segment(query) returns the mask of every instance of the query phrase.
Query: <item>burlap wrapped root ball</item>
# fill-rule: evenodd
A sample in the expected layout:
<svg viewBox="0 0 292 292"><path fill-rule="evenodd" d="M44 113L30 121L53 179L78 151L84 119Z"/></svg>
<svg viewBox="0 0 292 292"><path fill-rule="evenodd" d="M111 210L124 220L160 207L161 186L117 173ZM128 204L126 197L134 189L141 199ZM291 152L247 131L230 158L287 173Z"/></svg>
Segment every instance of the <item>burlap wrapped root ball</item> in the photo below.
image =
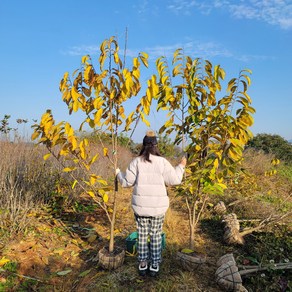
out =
<svg viewBox="0 0 292 292"><path fill-rule="evenodd" d="M240 245L244 244L244 240L242 236L239 231L240 227L240 226L239 222L235 213L230 213L232 214L223 215L222 220L223 223L225 224L224 229L224 233L223 237L224 241L228 244L240 244Z"/></svg>
<svg viewBox="0 0 292 292"><path fill-rule="evenodd" d="M237 218L237 215L235 213L232 213L228 214L222 216L222 221L226 227L231 227L229 228L237 229L239 232L240 226L240 224Z"/></svg>
<svg viewBox="0 0 292 292"><path fill-rule="evenodd" d="M205 262L206 264L206 257L205 255L193 252L191 253L177 252L176 257L177 260L181 266L185 269L189 271L193 271L201 267Z"/></svg>
<svg viewBox="0 0 292 292"><path fill-rule="evenodd" d="M228 262L233 262L234 265L236 265L236 262L233 254L231 253L227 253L229 254L226 254L222 256L218 259L216 263L217 265L217 267L219 267L223 264L227 263Z"/></svg>
<svg viewBox="0 0 292 292"><path fill-rule="evenodd" d="M226 291L243 291L242 280L240 273L238 272L238 268L234 263L234 261L228 261L219 266L215 274L216 282L220 287Z"/></svg>
<svg viewBox="0 0 292 292"><path fill-rule="evenodd" d="M221 215L226 213L226 209L227 210L225 205L223 201L219 201L214 207L214 210L216 214Z"/></svg>
<svg viewBox="0 0 292 292"><path fill-rule="evenodd" d="M216 264L218 268L216 271L215 275L217 284L225 291L229 291L246 292L246 288L242 285L242 280L241 275L239 270L238 272L238 267L236 266L236 262L233 253L229 253L224 255L218 259Z"/></svg>

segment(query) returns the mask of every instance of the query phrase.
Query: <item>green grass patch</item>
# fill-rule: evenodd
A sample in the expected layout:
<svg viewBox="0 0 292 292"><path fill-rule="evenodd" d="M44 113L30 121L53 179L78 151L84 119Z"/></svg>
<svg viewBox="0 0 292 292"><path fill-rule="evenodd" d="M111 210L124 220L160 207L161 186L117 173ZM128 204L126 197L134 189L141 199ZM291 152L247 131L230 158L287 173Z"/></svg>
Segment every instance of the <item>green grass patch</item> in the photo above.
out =
<svg viewBox="0 0 292 292"><path fill-rule="evenodd" d="M292 165L283 165L281 166L280 166L278 170L278 174L283 177L289 179L290 182L292 182Z"/></svg>

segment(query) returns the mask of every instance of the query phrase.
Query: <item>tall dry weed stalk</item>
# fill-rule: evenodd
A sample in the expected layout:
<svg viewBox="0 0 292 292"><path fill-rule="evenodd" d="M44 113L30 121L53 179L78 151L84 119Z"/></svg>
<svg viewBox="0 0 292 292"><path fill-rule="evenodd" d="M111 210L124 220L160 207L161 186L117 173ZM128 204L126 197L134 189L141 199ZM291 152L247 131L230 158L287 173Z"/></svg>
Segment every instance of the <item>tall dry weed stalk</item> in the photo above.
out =
<svg viewBox="0 0 292 292"><path fill-rule="evenodd" d="M244 159L243 166L249 170L247 171L249 171L255 175L264 175L265 171L268 171L271 167L271 161L274 157L275 158L273 154L266 154L260 151L258 151L253 149L249 149L244 152Z"/></svg>
<svg viewBox="0 0 292 292"><path fill-rule="evenodd" d="M49 197L56 187L56 183L59 178L58 170L55 165L43 162L43 157L42 149L31 144L22 142L14 143L6 141L0 141L0 225L0 229L5 230L11 233L17 232L23 230L29 222L27 215L30 210L39 208Z"/></svg>
<svg viewBox="0 0 292 292"><path fill-rule="evenodd" d="M62 168L58 162L52 158L45 162L43 158L46 151L42 145L37 146L30 143L18 142L0 141L0 229L8 231L12 233L23 230L29 223L28 213L32 210L37 210L45 203L50 203L56 193L60 192L59 186L61 185L61 193L58 194L64 197L71 202L78 198L80 191L76 189L72 190L68 174L62 172ZM92 151L100 154L101 158L94 166L96 173L108 178L112 175L108 163L108 159L103 157L101 145L95 145ZM123 154L119 164L120 168L125 168L132 156L129 150L122 148L119 150ZM77 170L77 175L82 177L83 173Z"/></svg>

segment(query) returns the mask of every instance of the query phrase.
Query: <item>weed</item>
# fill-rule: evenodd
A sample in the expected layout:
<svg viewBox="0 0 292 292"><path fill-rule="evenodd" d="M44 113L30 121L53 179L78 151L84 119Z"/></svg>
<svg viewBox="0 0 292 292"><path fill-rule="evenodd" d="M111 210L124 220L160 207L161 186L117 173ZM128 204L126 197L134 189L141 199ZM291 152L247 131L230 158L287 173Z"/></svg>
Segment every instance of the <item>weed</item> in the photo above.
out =
<svg viewBox="0 0 292 292"><path fill-rule="evenodd" d="M18 263L16 262L10 261L4 265L3 268L6 271L14 273L17 271Z"/></svg>
<svg viewBox="0 0 292 292"><path fill-rule="evenodd" d="M279 175L280 175L286 178L291 182L292 182L292 166L290 163L289 165L285 165L280 167L278 171Z"/></svg>
<svg viewBox="0 0 292 292"><path fill-rule="evenodd" d="M77 197L78 190L72 189L53 162L43 162L41 148L36 149L27 144L18 145L9 143L0 145L0 153L2 158L0 162L0 221L0 247L3 256L13 260L2 267L1 276L0 291L144 291L148 292L167 291L218 291L218 287L214 281L215 262L224 252L233 252L239 265L244 262L249 265L268 264L291 261L292 240L291 227L288 220L255 233L245 236L245 246L227 246L222 244L223 236L223 228L220 216L212 214L212 205L205 212L196 231L195 251L206 253L211 264L205 265L192 272L186 271L176 262L176 252L188 245L188 222L183 213L187 211L181 199L175 196L174 189L168 190L171 206L166 215L164 226L166 237L166 248L163 252L163 260L159 277L155 280L148 277L142 279L138 276L136 256L126 257L124 265L116 271L105 271L97 266L96 254L100 246L104 244L107 226L97 207L84 198ZM241 228L252 227L268 215L291 211L291 183L289 179L291 168L284 165L279 174L272 177L265 177L263 173L270 164L270 157L254 154L245 159L246 166L253 175L239 178L221 199L226 203L227 213L235 212L239 219L247 219L240 221ZM250 291L292 291L291 275L287 271L271 270L257 273L243 279L243 284ZM131 190L124 190L120 195L120 209L117 219L117 228L123 230L117 241L122 247L128 235L135 230L135 222L131 207ZM55 271L64 271L70 262L71 274L55 277ZM40 282L17 276L15 272L41 280ZM90 243L88 239L91 231L95 231L97 236ZM126 150L123 164L126 165L131 156ZM37 243L36 247L30 248L27 244L31 239ZM24 246L13 235L18 232ZM215 203L218 198L210 196L211 202ZM239 200L239 204L229 205L227 204ZM98 166L102 172L106 164ZM13 194L13 200L6 194ZM6 212L11 209L13 213Z"/></svg>
<svg viewBox="0 0 292 292"><path fill-rule="evenodd" d="M74 211L79 212L94 213L98 207L98 205L93 203L87 204L85 204L81 202L75 201L73 207Z"/></svg>

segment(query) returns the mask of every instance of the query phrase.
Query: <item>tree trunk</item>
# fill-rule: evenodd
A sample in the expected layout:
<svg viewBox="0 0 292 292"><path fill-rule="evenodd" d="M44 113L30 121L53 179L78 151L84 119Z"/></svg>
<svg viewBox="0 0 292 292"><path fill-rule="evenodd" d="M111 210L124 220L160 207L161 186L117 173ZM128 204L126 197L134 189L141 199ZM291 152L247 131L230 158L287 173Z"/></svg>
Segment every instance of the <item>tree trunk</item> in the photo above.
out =
<svg viewBox="0 0 292 292"><path fill-rule="evenodd" d="M195 225L190 223L190 249L192 249L193 251L194 247L195 233Z"/></svg>
<svg viewBox="0 0 292 292"><path fill-rule="evenodd" d="M193 249L194 247L194 239L195 229L196 223L195 225L196 209L196 201L194 204L193 202L191 206L190 205L187 197L186 199L186 203L188 211L189 223L189 245L190 249Z"/></svg>
<svg viewBox="0 0 292 292"><path fill-rule="evenodd" d="M113 252L114 250L114 231L115 227L116 211L117 207L116 200L117 190L115 190L114 193L113 210L112 218L110 228L110 235L109 248L109 252Z"/></svg>

